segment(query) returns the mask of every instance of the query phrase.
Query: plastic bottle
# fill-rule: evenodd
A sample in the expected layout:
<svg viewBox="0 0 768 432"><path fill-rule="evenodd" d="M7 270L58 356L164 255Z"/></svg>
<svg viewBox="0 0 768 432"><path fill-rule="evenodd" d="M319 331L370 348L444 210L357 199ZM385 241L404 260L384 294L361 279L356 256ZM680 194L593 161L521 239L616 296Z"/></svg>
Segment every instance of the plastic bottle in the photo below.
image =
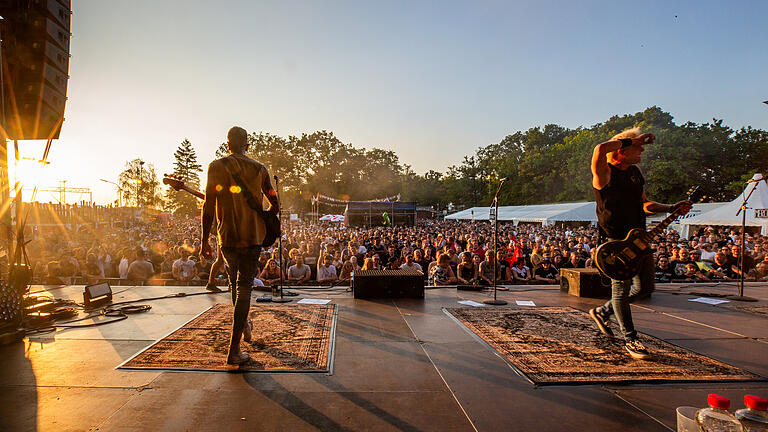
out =
<svg viewBox="0 0 768 432"><path fill-rule="evenodd" d="M768 432L768 400L754 395L745 395L744 402L747 407L736 411L735 416L742 424L742 425L747 432Z"/></svg>
<svg viewBox="0 0 768 432"><path fill-rule="evenodd" d="M730 399L716 394L709 394L707 399L709 408L704 408L699 410L696 415L697 423L703 432L744 432L744 429L739 421L734 415L727 411L730 406Z"/></svg>

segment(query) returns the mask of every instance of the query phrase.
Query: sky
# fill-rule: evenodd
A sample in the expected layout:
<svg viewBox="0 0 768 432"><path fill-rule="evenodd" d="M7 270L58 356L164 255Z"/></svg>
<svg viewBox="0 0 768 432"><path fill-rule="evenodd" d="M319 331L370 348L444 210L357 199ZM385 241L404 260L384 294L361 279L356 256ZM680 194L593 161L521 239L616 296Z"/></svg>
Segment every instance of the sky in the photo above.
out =
<svg viewBox="0 0 768 432"><path fill-rule="evenodd" d="M21 178L44 187L55 187L64 179L68 187L91 187L94 201L103 205L116 199L116 188L100 179L116 182L127 161L138 158L155 165L158 175L172 171L173 152L184 139L189 139L205 168L232 125L283 136L327 130L356 147L392 149L419 174L431 169L444 172L480 147L497 142L516 131L552 123L572 128L593 125L615 115L634 113L655 105L672 114L678 124L723 119L728 126L768 129L768 48L768 1L490 1L325 1L73 0L71 53L67 107L60 139L53 142L47 167L33 169L27 162L19 170ZM41 158L45 142L21 141L21 157ZM40 192L38 201L57 201L58 193ZM69 202L89 197L69 194Z"/></svg>

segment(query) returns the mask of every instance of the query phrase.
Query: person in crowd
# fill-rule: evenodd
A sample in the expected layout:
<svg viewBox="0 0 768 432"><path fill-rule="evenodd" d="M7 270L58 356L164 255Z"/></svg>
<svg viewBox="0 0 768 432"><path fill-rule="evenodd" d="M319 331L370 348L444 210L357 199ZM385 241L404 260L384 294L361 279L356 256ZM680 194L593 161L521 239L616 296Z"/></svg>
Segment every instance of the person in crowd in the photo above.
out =
<svg viewBox="0 0 768 432"><path fill-rule="evenodd" d="M539 271L537 271L534 277L534 280L544 282L548 284L557 284L560 280L560 276L558 271L551 265L551 261L545 258L541 260Z"/></svg>
<svg viewBox="0 0 768 432"><path fill-rule="evenodd" d="M716 252L713 249L713 245L710 243L703 243L700 250L701 256L701 260L709 264L714 264L714 260Z"/></svg>
<svg viewBox="0 0 768 432"><path fill-rule="evenodd" d="M511 283L513 278L511 274L511 266L506 258L506 254L505 250L499 249L496 254L496 264L498 269L499 279L502 282L507 283Z"/></svg>
<svg viewBox="0 0 768 432"><path fill-rule="evenodd" d="M147 260L146 253L143 249L139 247L136 250L135 254L136 258L129 266L127 273L127 279L136 282L144 283L154 275L154 269L151 263Z"/></svg>
<svg viewBox="0 0 768 432"><path fill-rule="evenodd" d="M264 285L269 287L277 285L280 281L281 275L280 268L276 260L269 258L265 266L258 276L258 279L261 280Z"/></svg>
<svg viewBox="0 0 768 432"><path fill-rule="evenodd" d="M676 277L674 281L677 282L708 282L711 280L701 272L696 264L692 263L686 264L686 270L684 274L680 277Z"/></svg>
<svg viewBox="0 0 768 432"><path fill-rule="evenodd" d="M178 281L185 282L189 282L196 278L197 275L195 271L195 262L191 256L182 257L173 262L172 271L173 277Z"/></svg>
<svg viewBox="0 0 768 432"><path fill-rule="evenodd" d="M382 268L382 260L379 254L378 253L374 253L371 259L372 259L372 268L370 269L377 270L381 270Z"/></svg>
<svg viewBox="0 0 768 432"><path fill-rule="evenodd" d="M421 265L415 262L415 256L419 250L415 250L412 254L405 254L405 263L401 264L400 269L405 270L411 270L416 271L423 272Z"/></svg>
<svg viewBox="0 0 768 432"><path fill-rule="evenodd" d="M675 274L670 265L670 260L665 256L663 256L658 259L655 271L654 277L656 282L663 283L668 283L672 281L675 276Z"/></svg>
<svg viewBox="0 0 768 432"><path fill-rule="evenodd" d="M724 252L718 252L715 256L715 263L712 270L709 271L707 277L714 281L729 281L734 280L735 274L728 258Z"/></svg>
<svg viewBox="0 0 768 432"><path fill-rule="evenodd" d="M482 285L491 286L494 284L494 280L500 280L500 269L495 264L493 260L493 250L489 250L484 252L485 259L479 263L477 275L478 275L478 283Z"/></svg>
<svg viewBox="0 0 768 432"><path fill-rule="evenodd" d="M574 251L569 253L569 259L561 264L560 268L585 268L585 261L578 252Z"/></svg>
<svg viewBox="0 0 768 432"><path fill-rule="evenodd" d="M93 253L89 253L87 256L85 269L86 273L89 283L95 283L100 280L105 278L103 268L99 263L97 255Z"/></svg>
<svg viewBox="0 0 768 432"><path fill-rule="evenodd" d="M741 277L742 271L742 266L741 259L742 261L741 247L738 245L732 245L730 249L731 251L731 256L729 262L731 265L733 271L737 278ZM743 254L743 272L746 276L755 266L755 260L749 254Z"/></svg>
<svg viewBox="0 0 768 432"><path fill-rule="evenodd" d="M756 265L755 269L752 270L749 275L749 280L756 281L768 281L768 255L765 255L765 258Z"/></svg>
<svg viewBox="0 0 768 432"><path fill-rule="evenodd" d="M470 252L464 252L461 256L461 262L458 266L456 276L460 284L467 285L474 285L477 281L477 270L473 261L473 254Z"/></svg>
<svg viewBox="0 0 768 432"><path fill-rule="evenodd" d="M458 280L450 265L450 256L444 253L437 256L437 264L433 266L430 272L430 278L432 282L432 285L438 286L451 285L456 284Z"/></svg>
<svg viewBox="0 0 768 432"><path fill-rule="evenodd" d="M305 264L303 255L299 253L294 255L296 262L297 263L288 268L287 275L287 279L289 283L296 284L303 284L307 283L310 279L312 274L311 269L309 265ZM279 272L278 277L279 279Z"/></svg>
<svg viewBox="0 0 768 432"><path fill-rule="evenodd" d="M347 261L342 265L339 277L339 281L342 283L349 283L352 277L353 272L355 271L354 266L351 260Z"/></svg>
<svg viewBox="0 0 768 432"><path fill-rule="evenodd" d="M375 270L376 264L375 266L374 259L372 258L365 258L364 263L362 267L362 270L367 270L365 271L371 270Z"/></svg>
<svg viewBox="0 0 768 432"><path fill-rule="evenodd" d="M515 264L511 269L512 274L515 283L527 283L531 281L531 273L530 269L526 264L526 259L520 256Z"/></svg>
<svg viewBox="0 0 768 432"><path fill-rule="evenodd" d="M338 278L335 266L332 264L333 260L333 255L328 254L323 257L322 264L318 265L317 274L317 281L321 283L324 282L330 282L338 279Z"/></svg>
<svg viewBox="0 0 768 432"><path fill-rule="evenodd" d="M130 263L132 260L131 252L128 248L124 248L120 255L121 255L118 267L118 273L119 273L118 277L121 279L127 279L128 270Z"/></svg>
<svg viewBox="0 0 768 432"><path fill-rule="evenodd" d="M670 266L676 278L681 278L686 272L686 268L688 264L695 264L695 261L691 257L689 251L687 247L681 247L677 254L677 259L670 261Z"/></svg>

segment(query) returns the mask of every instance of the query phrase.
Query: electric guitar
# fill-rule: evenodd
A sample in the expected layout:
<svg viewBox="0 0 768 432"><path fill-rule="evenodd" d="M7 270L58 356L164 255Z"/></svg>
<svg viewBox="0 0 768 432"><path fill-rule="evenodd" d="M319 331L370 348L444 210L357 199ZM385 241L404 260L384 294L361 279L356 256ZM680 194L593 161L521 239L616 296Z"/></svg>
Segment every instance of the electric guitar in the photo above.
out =
<svg viewBox="0 0 768 432"><path fill-rule="evenodd" d="M271 246L281 234L280 220L276 214L270 211L261 210L257 210L266 227L266 234L262 246L267 247ZM206 195L185 185L185 182L171 175L166 174L163 179L163 183L171 187L176 191L183 190L204 201Z"/></svg>
<svg viewBox="0 0 768 432"><path fill-rule="evenodd" d="M595 265L607 277L617 280L629 280L639 273L639 265L643 258L652 253L649 243L671 223L684 213L678 208L647 233L644 229L637 228L630 230L625 239L606 242L597 247L595 251ZM688 193L688 199L695 193L698 187L692 187Z"/></svg>

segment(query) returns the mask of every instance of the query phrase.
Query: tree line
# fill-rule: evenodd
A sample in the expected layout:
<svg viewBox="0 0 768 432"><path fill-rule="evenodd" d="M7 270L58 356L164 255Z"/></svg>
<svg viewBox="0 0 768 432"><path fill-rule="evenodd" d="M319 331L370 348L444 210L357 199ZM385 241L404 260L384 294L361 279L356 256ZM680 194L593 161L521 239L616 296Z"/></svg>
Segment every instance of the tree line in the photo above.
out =
<svg viewBox="0 0 768 432"><path fill-rule="evenodd" d="M509 178L500 194L500 205L518 205L593 200L590 165L593 148L617 133L636 126L657 136L656 142L646 147L640 167L646 177L648 198L662 202L674 202L681 199L692 185L698 185L702 194L712 201L730 201L754 173L768 171L768 132L746 126L736 130L715 119L711 122L700 124L689 122L677 126L670 114L655 106L638 113L612 117L593 126L571 129L553 124L516 132L503 138L500 142L481 147L444 172L431 170L423 174L416 173L391 150L359 148L341 141L331 132L324 130L298 136L283 137L268 133L249 134L249 156L263 163L279 178L284 206L300 212L311 209L311 198L318 193L343 200L368 200L400 194L402 200L413 200L422 205L444 210L449 203L468 206L489 206L500 178ZM129 161L120 177L124 198L131 202L142 202L183 214L197 214L198 201L184 192L166 191L163 196L152 165L139 166L140 159ZM174 174L199 188L202 168L189 141L185 139L174 154ZM221 144L213 157L222 157L228 153L226 144ZM128 181L144 176L139 187Z"/></svg>

